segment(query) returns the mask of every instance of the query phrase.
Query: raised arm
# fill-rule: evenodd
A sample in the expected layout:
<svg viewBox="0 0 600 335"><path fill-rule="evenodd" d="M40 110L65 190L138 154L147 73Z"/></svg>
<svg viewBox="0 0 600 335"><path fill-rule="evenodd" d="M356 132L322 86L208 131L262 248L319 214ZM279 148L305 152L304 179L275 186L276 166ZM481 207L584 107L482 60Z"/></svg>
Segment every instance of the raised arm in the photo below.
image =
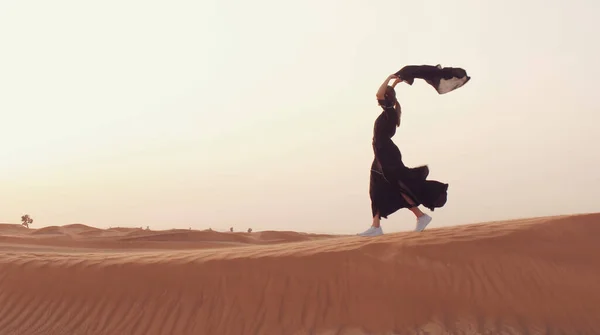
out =
<svg viewBox="0 0 600 335"><path fill-rule="evenodd" d="M378 90L376 94L377 100L384 100L385 98L385 93L390 80L394 79L394 81L392 85L390 85L394 88L398 83L403 82L401 78L394 74L392 74L384 81Z"/></svg>
<svg viewBox="0 0 600 335"><path fill-rule="evenodd" d="M399 81L400 83L400 78L398 77L394 74L393 74L389 76L388 76L384 82L382 84L378 90L376 94L377 100L384 100L385 98L385 92L390 80L395 79L397 79L396 80L393 85L394 87Z"/></svg>

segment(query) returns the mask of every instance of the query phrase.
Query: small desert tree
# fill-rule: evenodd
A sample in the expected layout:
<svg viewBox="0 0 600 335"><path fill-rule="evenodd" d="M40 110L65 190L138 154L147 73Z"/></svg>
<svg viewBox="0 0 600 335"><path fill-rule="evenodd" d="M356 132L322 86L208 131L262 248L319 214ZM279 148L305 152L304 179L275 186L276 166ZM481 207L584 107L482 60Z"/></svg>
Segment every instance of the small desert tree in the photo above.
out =
<svg viewBox="0 0 600 335"><path fill-rule="evenodd" d="M24 214L21 218L22 225L26 227L27 228L29 228L29 225L33 223L33 219L27 214L25 216Z"/></svg>

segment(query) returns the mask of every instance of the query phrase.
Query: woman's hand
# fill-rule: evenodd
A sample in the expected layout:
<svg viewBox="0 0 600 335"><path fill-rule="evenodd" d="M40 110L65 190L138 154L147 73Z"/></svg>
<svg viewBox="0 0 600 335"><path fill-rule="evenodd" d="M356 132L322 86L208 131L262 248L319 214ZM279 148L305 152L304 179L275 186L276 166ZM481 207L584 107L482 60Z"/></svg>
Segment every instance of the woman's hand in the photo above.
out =
<svg viewBox="0 0 600 335"><path fill-rule="evenodd" d="M395 88L395 87L398 83L402 82L402 79L396 76L394 76L395 80L392 84L391 86Z"/></svg>

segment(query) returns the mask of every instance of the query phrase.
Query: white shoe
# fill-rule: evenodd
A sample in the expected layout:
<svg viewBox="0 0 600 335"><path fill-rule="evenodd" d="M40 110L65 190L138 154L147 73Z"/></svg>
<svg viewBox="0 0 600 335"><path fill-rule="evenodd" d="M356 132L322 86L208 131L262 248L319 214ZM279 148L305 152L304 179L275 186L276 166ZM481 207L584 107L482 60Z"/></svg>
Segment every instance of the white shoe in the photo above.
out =
<svg viewBox="0 0 600 335"><path fill-rule="evenodd" d="M370 228L363 232L357 235L361 236L370 237L376 236L383 235L383 232L381 227L375 227L371 226Z"/></svg>
<svg viewBox="0 0 600 335"><path fill-rule="evenodd" d="M418 218L415 230L416 232L420 232L424 230L429 223L430 223L432 219L429 215L425 214L424 215Z"/></svg>

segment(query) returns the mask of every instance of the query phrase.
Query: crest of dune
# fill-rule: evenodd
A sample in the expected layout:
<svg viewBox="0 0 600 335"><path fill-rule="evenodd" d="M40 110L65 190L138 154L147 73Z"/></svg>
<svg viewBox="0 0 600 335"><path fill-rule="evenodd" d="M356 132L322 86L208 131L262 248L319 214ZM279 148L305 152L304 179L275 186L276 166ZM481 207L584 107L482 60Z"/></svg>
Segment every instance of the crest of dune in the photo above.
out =
<svg viewBox="0 0 600 335"><path fill-rule="evenodd" d="M145 231L138 229L102 229L80 225L23 230L7 224L0 225L0 327L4 334L404 334L600 334L600 243L600 213L484 223L426 230L422 233L399 233L370 238L303 234L294 232L262 232L248 233L181 230L165 231Z"/></svg>

